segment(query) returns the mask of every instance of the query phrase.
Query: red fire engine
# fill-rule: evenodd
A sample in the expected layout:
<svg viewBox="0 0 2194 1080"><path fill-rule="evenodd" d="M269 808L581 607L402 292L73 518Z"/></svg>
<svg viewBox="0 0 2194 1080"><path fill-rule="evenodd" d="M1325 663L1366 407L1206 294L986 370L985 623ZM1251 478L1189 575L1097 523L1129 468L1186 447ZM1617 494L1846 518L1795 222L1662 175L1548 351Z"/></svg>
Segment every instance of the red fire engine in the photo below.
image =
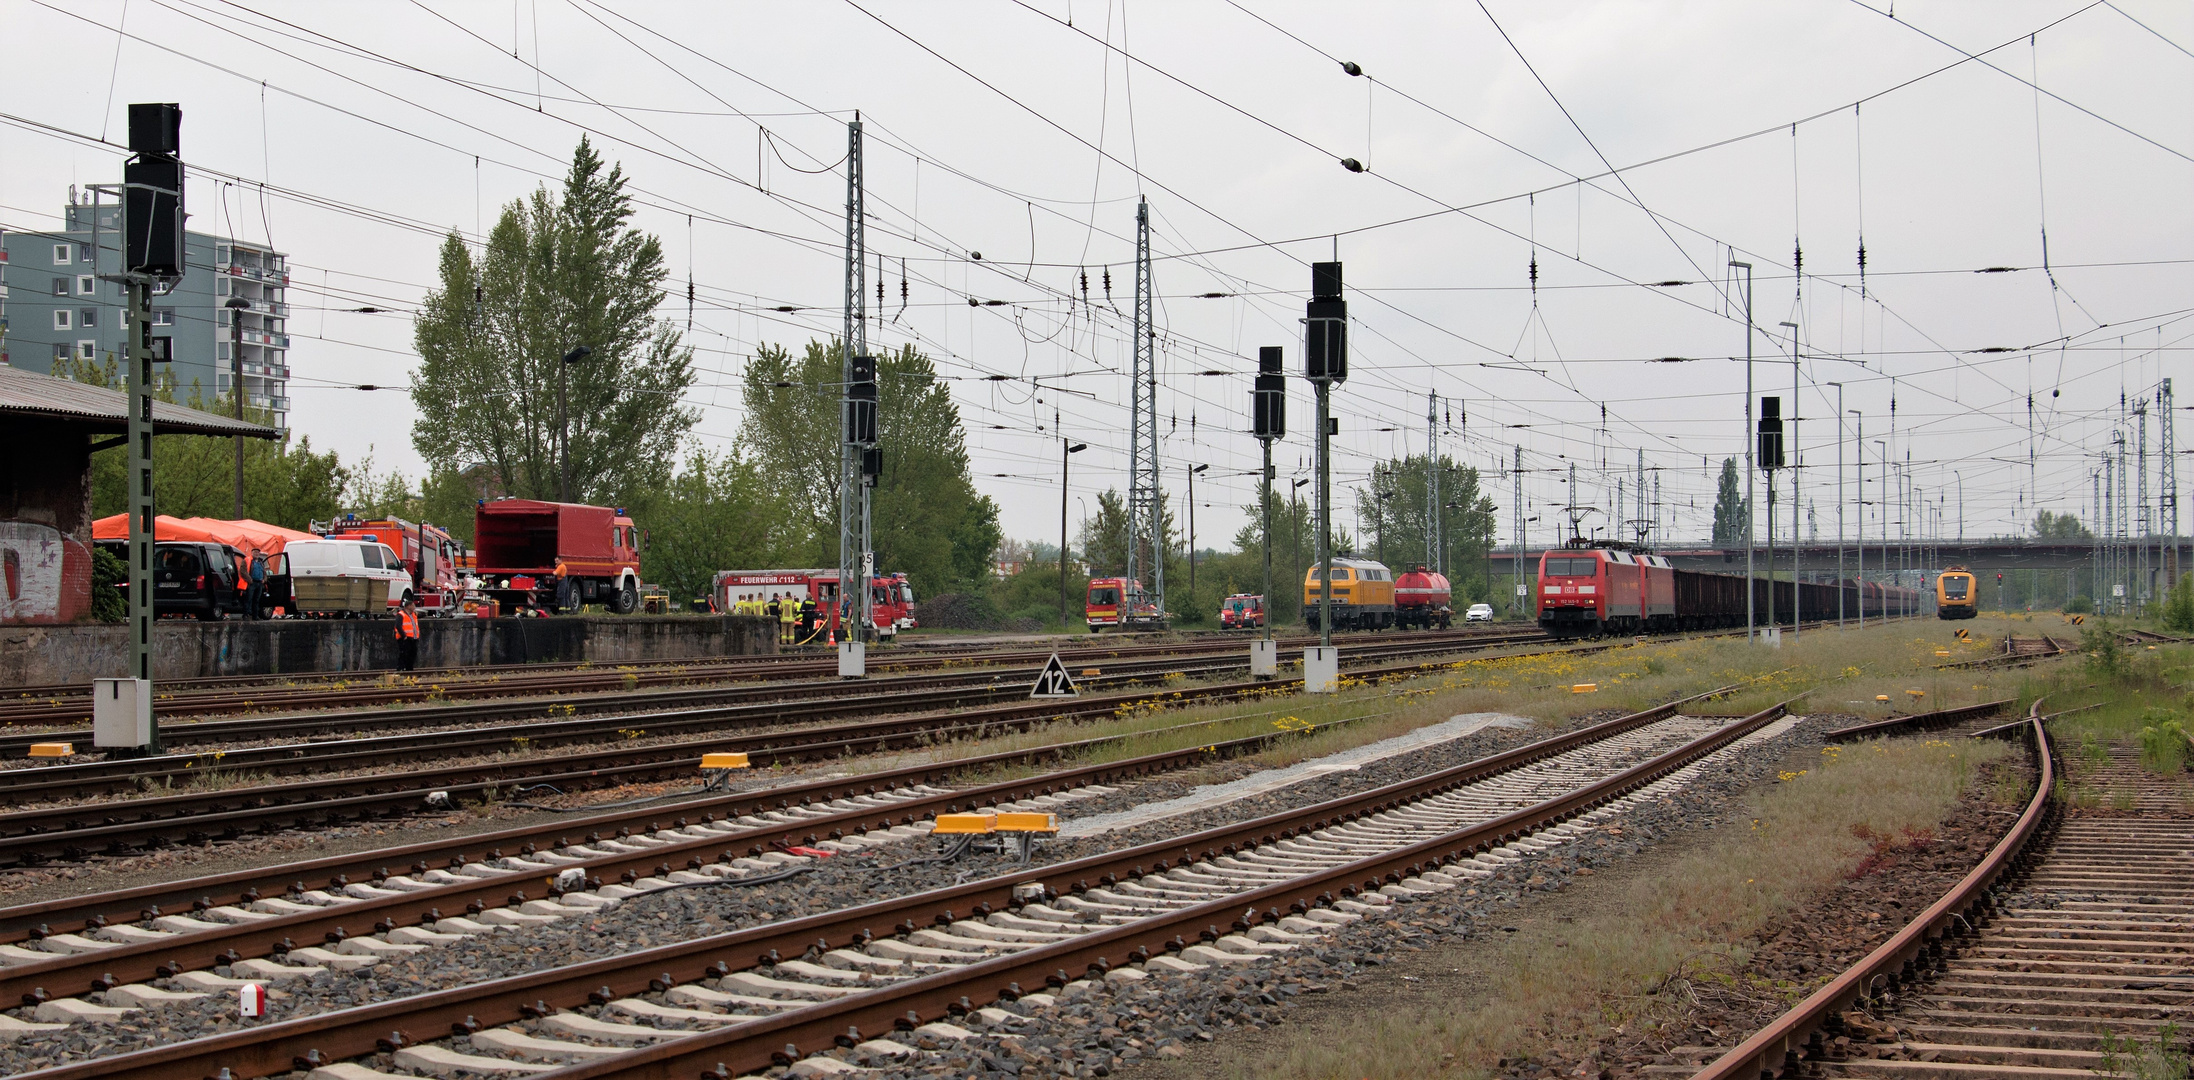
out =
<svg viewBox="0 0 2194 1080"><path fill-rule="evenodd" d="M1115 577L1092 579L1089 584L1085 608L1085 617L1091 633L1099 633L1107 627L1129 629L1166 629L1166 619L1153 600L1147 596L1138 581Z"/></svg>
<svg viewBox="0 0 2194 1080"><path fill-rule="evenodd" d="M361 519L354 513L330 520L310 522L311 531L326 538L368 540L388 545L396 553L413 580L417 603L423 614L456 614L462 592L459 547L445 530L427 523L412 523L399 518Z"/></svg>
<svg viewBox="0 0 2194 1080"><path fill-rule="evenodd" d="M817 634L827 631L842 638L846 630L839 617L838 572L836 568L738 571L718 571L713 580L710 597L720 612L730 612L738 601L790 598L794 602L815 601L818 617ZM918 626L913 614L915 598L905 573L878 574L871 578L871 599L874 631L880 639L891 640L899 630Z"/></svg>

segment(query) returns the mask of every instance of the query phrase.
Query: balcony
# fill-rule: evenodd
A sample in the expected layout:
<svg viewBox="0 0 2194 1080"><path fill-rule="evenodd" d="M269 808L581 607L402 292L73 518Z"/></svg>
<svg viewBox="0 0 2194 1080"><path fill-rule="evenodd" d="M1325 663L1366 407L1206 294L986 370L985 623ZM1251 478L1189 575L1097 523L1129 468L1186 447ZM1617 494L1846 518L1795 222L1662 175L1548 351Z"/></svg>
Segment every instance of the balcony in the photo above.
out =
<svg viewBox="0 0 2194 1080"><path fill-rule="evenodd" d="M287 365L257 363L247 360L241 365L245 376L286 380L290 377L290 370Z"/></svg>
<svg viewBox="0 0 2194 1080"><path fill-rule="evenodd" d="M278 302L249 298L244 298L249 302L249 306L241 310L249 313L278 318L286 318L289 314L289 305L285 302Z"/></svg>
<svg viewBox="0 0 2194 1080"><path fill-rule="evenodd" d="M240 332L240 339L243 343L260 345L264 347L286 349L290 346L288 335L270 333L245 329Z"/></svg>
<svg viewBox="0 0 2194 1080"><path fill-rule="evenodd" d="M252 408L276 412L287 412L290 408L290 399L285 396L271 396L247 393L246 398L247 405Z"/></svg>
<svg viewBox="0 0 2194 1080"><path fill-rule="evenodd" d="M218 272L223 272L232 277L269 283L286 287L289 283L289 276L285 270L270 270L231 263L226 266L217 268Z"/></svg>

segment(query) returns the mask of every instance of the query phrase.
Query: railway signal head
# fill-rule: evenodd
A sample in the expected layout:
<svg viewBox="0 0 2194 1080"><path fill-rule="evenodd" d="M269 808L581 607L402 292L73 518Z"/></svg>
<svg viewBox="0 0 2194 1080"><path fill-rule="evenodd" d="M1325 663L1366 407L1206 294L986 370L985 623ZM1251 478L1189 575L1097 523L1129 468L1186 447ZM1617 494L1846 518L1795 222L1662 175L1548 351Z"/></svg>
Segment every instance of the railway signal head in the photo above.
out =
<svg viewBox="0 0 2194 1080"><path fill-rule="evenodd" d="M1255 377L1253 393L1253 435L1258 439L1268 441L1284 438L1286 405L1282 350L1278 345L1260 348L1260 373Z"/></svg>
<svg viewBox="0 0 2194 1080"><path fill-rule="evenodd" d="M1336 262L1314 263L1312 297L1306 307L1305 334L1305 376L1312 381L1343 382L1347 376L1346 321L1346 303L1342 296L1342 263Z"/></svg>
<svg viewBox="0 0 2194 1080"><path fill-rule="evenodd" d="M1766 396L1761 399L1761 410L1758 422L1758 459L1761 468L1773 470L1784 466L1783 437L1783 423L1780 413L1780 397Z"/></svg>

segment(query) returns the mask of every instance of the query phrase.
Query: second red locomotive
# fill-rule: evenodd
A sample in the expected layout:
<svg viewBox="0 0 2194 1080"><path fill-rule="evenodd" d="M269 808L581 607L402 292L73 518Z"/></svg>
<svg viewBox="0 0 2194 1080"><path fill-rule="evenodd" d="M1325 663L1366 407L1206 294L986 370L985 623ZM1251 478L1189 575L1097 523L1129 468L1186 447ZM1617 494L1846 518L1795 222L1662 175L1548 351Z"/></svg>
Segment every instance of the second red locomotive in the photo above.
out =
<svg viewBox="0 0 2194 1080"><path fill-rule="evenodd" d="M1550 635L1561 638L1681 631L1745 625L1746 619L1745 577L1677 569L1666 558L1629 545L1605 541L1571 541L1567 547L1543 553L1538 576L1538 622ZM1790 624L1796 613L1818 618L1840 611L1855 617L1918 614L1930 599L1918 590L1850 581L1830 584L1754 579L1753 617L1760 623Z"/></svg>

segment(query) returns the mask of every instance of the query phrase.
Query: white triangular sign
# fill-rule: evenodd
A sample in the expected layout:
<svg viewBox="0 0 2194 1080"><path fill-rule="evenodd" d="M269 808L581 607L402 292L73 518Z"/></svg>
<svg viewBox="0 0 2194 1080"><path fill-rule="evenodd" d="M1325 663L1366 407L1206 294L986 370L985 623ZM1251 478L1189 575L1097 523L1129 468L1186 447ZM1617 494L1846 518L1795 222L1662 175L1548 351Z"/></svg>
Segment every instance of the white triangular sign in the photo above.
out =
<svg viewBox="0 0 2194 1080"><path fill-rule="evenodd" d="M1078 696L1079 692L1058 654L1053 653L1036 679L1030 694L1030 698L1066 698Z"/></svg>

